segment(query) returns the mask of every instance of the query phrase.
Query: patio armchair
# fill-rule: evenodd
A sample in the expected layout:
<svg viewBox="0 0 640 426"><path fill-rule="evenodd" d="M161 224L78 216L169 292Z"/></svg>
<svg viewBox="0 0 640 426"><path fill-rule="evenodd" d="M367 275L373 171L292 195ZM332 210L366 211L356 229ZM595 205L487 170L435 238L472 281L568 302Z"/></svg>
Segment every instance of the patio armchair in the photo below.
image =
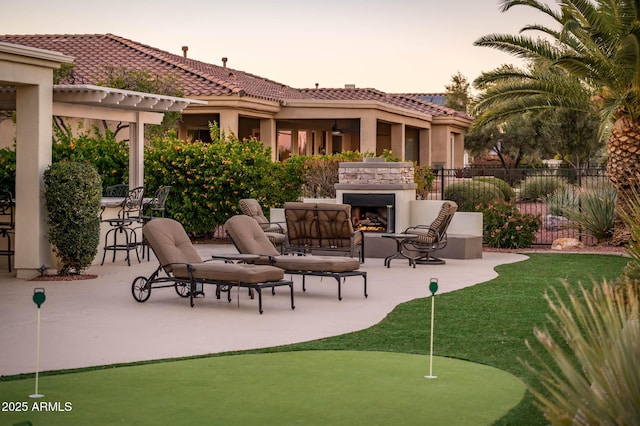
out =
<svg viewBox="0 0 640 426"><path fill-rule="evenodd" d="M129 185L127 184L114 184L116 185L111 185L105 188L103 196L107 197L124 197L128 194L129 190Z"/></svg>
<svg viewBox="0 0 640 426"><path fill-rule="evenodd" d="M302 276L302 289L306 292L306 276L330 277L336 279L338 286L338 299L342 301L342 283L347 277L356 276L362 276L364 285L364 296L367 297L367 272L359 270L360 264L359 259L348 257L304 255L281 255L270 242L265 233L256 221L245 215L237 215L230 218L225 224L226 232L240 254L251 254L260 256L253 263L271 265L282 269L286 274Z"/></svg>
<svg viewBox="0 0 640 426"><path fill-rule="evenodd" d="M190 299L190 306L194 307L194 298L204 294L203 288L204 284L215 285L218 299L221 292L227 292L227 300L231 302L231 291L233 287L249 288L251 294L255 291L258 295L258 310L262 315L262 289L271 287L273 295L277 286L290 286L291 309L295 309L294 302L293 281L285 280L283 270L272 266L228 263L213 260L203 261L195 249L181 224L173 219L157 218L144 225L142 232L159 261L159 266L149 277L141 276L134 279L131 289L134 299L139 302L145 302L150 296L152 288L174 287L178 295Z"/></svg>
<svg viewBox="0 0 640 426"><path fill-rule="evenodd" d="M457 204L451 201L446 201L442 205L436 218L428 225L418 225L407 228L404 233L416 235L416 238L407 239L402 243L406 254L414 268L416 264L445 264L445 260L431 256L431 252L445 248L447 244L447 229L457 209ZM413 257L410 253L414 253Z"/></svg>
<svg viewBox="0 0 640 426"><path fill-rule="evenodd" d="M284 252L284 247L287 241L285 224L278 222L270 222L264 214L262 208L256 199L245 198L247 199L239 199L239 205L242 213L254 219L260 226L266 234L270 242L282 253Z"/></svg>

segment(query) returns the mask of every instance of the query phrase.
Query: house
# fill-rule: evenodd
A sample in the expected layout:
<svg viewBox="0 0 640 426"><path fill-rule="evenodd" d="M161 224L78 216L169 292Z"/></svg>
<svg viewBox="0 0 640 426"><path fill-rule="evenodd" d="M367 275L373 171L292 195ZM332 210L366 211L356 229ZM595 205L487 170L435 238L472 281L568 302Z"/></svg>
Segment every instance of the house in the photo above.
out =
<svg viewBox="0 0 640 426"><path fill-rule="evenodd" d="M226 57L219 66L188 58L188 47L184 45L182 55L174 54L111 34L96 34L82 35L60 34L56 35L0 35L0 42L4 42L60 52L74 58L73 72L62 84L94 84L104 78L106 66L175 74L179 79L185 98L205 101L205 104L190 104L183 112L183 119L179 129L179 137L183 139L208 139L208 122L217 122L223 131L232 132L241 139L255 137L271 148L274 160L283 159L292 154L307 154L330 153L348 150L381 154L386 148L403 160L416 161L421 165L452 167L462 167L464 162L464 133L471 123L472 117L433 102L434 98L419 94L389 94L378 90L347 85L343 88L320 88L298 89L246 72L231 68Z"/></svg>

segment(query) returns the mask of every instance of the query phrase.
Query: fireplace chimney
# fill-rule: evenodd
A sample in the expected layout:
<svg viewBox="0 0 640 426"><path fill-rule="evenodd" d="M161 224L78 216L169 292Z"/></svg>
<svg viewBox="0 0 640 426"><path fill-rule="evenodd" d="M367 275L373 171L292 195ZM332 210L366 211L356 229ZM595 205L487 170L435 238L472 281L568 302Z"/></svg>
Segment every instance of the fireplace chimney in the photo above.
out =
<svg viewBox="0 0 640 426"><path fill-rule="evenodd" d="M222 58L223 68L227 69L225 68L228 66L226 66L228 59L227 57L224 57Z"/></svg>
<svg viewBox="0 0 640 426"><path fill-rule="evenodd" d="M189 48L187 47L189 46L182 46L182 49L184 58L187 58L187 52Z"/></svg>

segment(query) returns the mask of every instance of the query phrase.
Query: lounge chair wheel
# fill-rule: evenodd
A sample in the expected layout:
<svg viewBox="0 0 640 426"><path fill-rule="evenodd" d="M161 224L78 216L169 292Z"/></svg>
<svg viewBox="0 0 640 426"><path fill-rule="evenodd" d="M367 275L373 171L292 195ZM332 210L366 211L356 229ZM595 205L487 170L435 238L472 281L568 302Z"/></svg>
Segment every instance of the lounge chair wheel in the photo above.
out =
<svg viewBox="0 0 640 426"><path fill-rule="evenodd" d="M190 285L188 283L180 282L176 282L175 285L175 290L176 292L179 296L184 298L189 297L189 289Z"/></svg>
<svg viewBox="0 0 640 426"><path fill-rule="evenodd" d="M147 278L143 276L138 276L140 277L135 278L132 284L132 289L131 287L133 297L136 301L140 302L144 302L150 297L151 289L151 284Z"/></svg>

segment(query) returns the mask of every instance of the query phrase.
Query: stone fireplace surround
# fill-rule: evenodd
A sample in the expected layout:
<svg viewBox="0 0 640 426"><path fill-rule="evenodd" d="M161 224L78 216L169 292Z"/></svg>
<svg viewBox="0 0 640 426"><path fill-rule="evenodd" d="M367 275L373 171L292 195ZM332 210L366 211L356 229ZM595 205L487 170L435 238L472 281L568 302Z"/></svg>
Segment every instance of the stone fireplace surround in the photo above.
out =
<svg viewBox="0 0 640 426"><path fill-rule="evenodd" d="M412 162L387 162L379 158L365 158L364 162L344 162L339 164L339 181L335 186L337 203L343 203L343 194L395 194L395 207L393 213L394 224L393 228L396 232L400 232L410 226L410 202L415 200L417 186L414 181L414 168Z"/></svg>

